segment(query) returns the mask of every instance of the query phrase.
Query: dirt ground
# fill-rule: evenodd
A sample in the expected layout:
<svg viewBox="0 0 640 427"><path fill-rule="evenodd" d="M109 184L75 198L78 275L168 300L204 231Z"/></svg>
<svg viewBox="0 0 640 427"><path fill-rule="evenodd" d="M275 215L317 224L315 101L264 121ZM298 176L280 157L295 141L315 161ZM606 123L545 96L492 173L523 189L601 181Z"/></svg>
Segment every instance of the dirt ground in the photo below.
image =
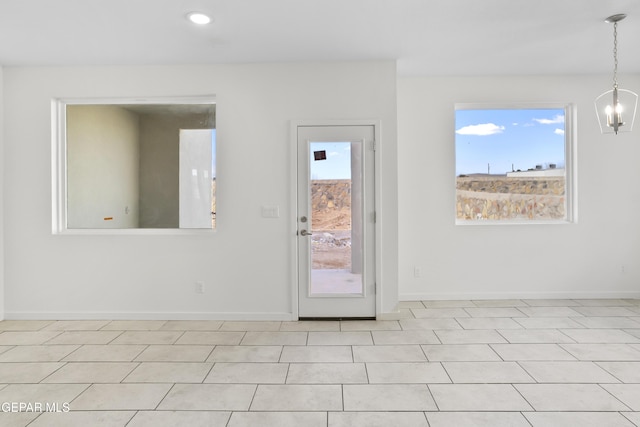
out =
<svg viewBox="0 0 640 427"><path fill-rule="evenodd" d="M317 211L312 212L312 226L313 230L323 230L327 231L332 230L351 230L351 211L350 207L344 207L346 208Z"/></svg>
<svg viewBox="0 0 640 427"><path fill-rule="evenodd" d="M351 265L351 209L346 207L344 208L319 211L312 212L312 229L313 233L312 240L312 269L349 269Z"/></svg>

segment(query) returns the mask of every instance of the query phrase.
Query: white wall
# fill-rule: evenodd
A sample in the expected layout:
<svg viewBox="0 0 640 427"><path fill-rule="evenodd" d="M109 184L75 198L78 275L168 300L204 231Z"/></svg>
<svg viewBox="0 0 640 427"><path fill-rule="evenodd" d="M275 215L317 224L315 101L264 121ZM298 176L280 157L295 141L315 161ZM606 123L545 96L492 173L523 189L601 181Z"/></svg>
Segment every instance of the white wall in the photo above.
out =
<svg viewBox="0 0 640 427"><path fill-rule="evenodd" d="M383 228L382 311L394 310L397 299L397 231L396 78L394 62L266 64L215 66L153 67L97 67L5 68L5 214L6 274L5 302L6 318L204 318L291 319L292 262L295 252L295 218L289 217L294 195L290 194L292 143L290 137L290 120L379 119L382 124L381 202L384 207L378 216ZM51 97L106 97L183 96L204 94L217 96L217 231L208 234L124 235L113 236L57 235L51 234ZM281 218L261 219L261 205L280 205ZM194 281L204 281L205 293L201 295L194 292Z"/></svg>
<svg viewBox="0 0 640 427"><path fill-rule="evenodd" d="M535 77L401 78L398 87L400 299L504 298L573 297L640 297L640 267L640 186L639 145L640 118L636 118L636 129L632 134L601 135L595 116L593 100L610 87L610 76L539 76ZM455 226L454 135L454 103L546 102L574 102L577 108L577 163L578 221L574 224L561 225ZM640 75L620 77L622 87L640 92ZM422 267L422 277L414 278L414 266Z"/></svg>
<svg viewBox="0 0 640 427"><path fill-rule="evenodd" d="M5 316L4 311L5 306L4 299L4 280L5 276L4 261L4 211L3 207L4 193L3 189L4 175L4 167L3 170L0 174L0 320L3 320ZM4 165L4 142L3 144L4 131L3 120L4 116L3 111L4 101L3 90L4 86L3 81L3 67L0 66L0 165Z"/></svg>
<svg viewBox="0 0 640 427"><path fill-rule="evenodd" d="M68 209L67 222L69 228L138 228L139 175L140 129L138 115L120 107L115 106L85 105L67 105L67 205Z"/></svg>

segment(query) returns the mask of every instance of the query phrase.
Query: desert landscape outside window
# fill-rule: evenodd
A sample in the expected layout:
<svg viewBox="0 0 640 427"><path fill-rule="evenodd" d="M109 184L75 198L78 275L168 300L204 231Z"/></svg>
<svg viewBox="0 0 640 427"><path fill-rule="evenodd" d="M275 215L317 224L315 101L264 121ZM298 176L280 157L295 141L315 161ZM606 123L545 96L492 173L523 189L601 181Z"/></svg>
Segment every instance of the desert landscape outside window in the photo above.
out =
<svg viewBox="0 0 640 427"><path fill-rule="evenodd" d="M571 113L571 106L543 106L516 108L476 107L456 106L455 125L456 224L504 223L565 223L571 221L571 178L572 174Z"/></svg>
<svg viewBox="0 0 640 427"><path fill-rule="evenodd" d="M317 293L362 293L362 222L354 219L362 210L360 205L362 201L361 190L358 186L359 180L354 184L352 165L353 157L360 158L362 143L340 142L310 142L310 173L312 220L312 229L313 233L311 246L313 275L312 290Z"/></svg>

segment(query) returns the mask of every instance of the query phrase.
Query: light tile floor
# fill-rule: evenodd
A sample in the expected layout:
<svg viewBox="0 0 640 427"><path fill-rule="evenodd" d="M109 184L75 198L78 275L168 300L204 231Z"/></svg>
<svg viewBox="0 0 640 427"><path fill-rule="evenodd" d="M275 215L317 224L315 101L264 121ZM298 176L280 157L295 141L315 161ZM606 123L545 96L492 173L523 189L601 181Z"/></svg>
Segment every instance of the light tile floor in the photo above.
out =
<svg viewBox="0 0 640 427"><path fill-rule="evenodd" d="M403 301L397 320L373 321L246 322L198 321L0 321L0 427L103 426L123 427L166 426L354 427L399 426L461 427L640 426L640 300L487 300L479 301Z"/></svg>

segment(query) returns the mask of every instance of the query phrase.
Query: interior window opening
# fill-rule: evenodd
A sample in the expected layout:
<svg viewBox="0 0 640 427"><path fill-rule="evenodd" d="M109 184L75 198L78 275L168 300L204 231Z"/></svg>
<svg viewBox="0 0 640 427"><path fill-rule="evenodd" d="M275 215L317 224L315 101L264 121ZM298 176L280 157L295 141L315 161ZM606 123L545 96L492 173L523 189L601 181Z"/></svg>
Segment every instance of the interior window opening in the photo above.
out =
<svg viewBox="0 0 640 427"><path fill-rule="evenodd" d="M161 103L61 101L58 108L62 138L58 145L59 160L58 185L60 210L59 229L216 229L216 106L214 102L171 102Z"/></svg>

